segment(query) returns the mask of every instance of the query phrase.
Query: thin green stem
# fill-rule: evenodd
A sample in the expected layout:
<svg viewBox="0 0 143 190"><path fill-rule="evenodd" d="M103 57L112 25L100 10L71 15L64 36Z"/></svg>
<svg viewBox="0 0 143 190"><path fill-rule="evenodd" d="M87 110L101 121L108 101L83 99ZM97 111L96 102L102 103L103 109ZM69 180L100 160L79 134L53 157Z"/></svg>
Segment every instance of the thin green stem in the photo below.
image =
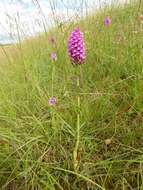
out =
<svg viewBox="0 0 143 190"><path fill-rule="evenodd" d="M51 90L51 94L53 98L54 95L54 84L55 70L55 65L53 62L52 69L52 79ZM53 128L55 124L55 112L53 108L51 110L52 119L51 122Z"/></svg>
<svg viewBox="0 0 143 190"><path fill-rule="evenodd" d="M80 97L78 93L77 100L78 109L77 118L77 124L76 137L76 141L73 153L73 159L74 171L77 171L78 169L78 151L80 139ZM79 90L80 84L80 79L78 75L77 82L77 87Z"/></svg>
<svg viewBox="0 0 143 190"><path fill-rule="evenodd" d="M54 168L53 169L65 172L72 174L90 183L97 187L99 188L97 189L105 190L105 188L101 186L94 181L89 178L88 177L76 172L75 172L61 168L57 167L51 167L50 165L50 168Z"/></svg>
<svg viewBox="0 0 143 190"><path fill-rule="evenodd" d="M53 63L52 70L52 97L54 94L54 81L55 69L55 65Z"/></svg>

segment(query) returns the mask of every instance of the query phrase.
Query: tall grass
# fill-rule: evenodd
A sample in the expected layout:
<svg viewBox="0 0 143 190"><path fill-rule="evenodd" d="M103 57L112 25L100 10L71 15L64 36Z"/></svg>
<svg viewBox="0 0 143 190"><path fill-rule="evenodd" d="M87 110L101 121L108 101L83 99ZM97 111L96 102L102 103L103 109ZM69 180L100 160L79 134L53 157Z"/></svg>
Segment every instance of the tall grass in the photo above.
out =
<svg viewBox="0 0 143 190"><path fill-rule="evenodd" d="M143 10L143 5L137 2L124 6L105 9L92 16L89 16L85 19L63 25L59 25L55 28L51 29L48 33L42 34L38 37L13 45L10 51L3 47L2 52L5 58L1 59L0 68L0 181L0 187L4 190L12 189L17 190L59 190L87 190L107 189L114 190L139 190L143 189L143 150L142 146L143 138L143 120L142 116L143 112L143 66L142 62L143 58L143 37L142 39L143 27L140 17ZM85 38L87 49L87 57L86 64L81 66L82 72L82 77L81 84L77 86L77 68L70 63L67 52L67 42L69 34L78 25L85 34ZM73 152L77 138L77 117L78 119L80 114L78 147L77 152L78 170L74 171L73 160ZM49 106L48 101L51 96L56 97L58 102L55 106ZM110 27L104 27L104 18L109 15L112 21ZM50 56L52 52L57 52L57 61L52 61ZM56 46L53 46L49 39L54 36L56 40ZM77 103L77 97L80 97L80 107Z"/></svg>

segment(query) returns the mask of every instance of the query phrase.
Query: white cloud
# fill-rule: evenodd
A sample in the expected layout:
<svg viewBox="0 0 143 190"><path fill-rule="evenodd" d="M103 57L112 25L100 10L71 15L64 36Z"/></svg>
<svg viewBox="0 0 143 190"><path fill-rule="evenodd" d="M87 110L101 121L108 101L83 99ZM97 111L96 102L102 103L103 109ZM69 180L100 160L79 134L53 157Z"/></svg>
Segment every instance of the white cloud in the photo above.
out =
<svg viewBox="0 0 143 190"><path fill-rule="evenodd" d="M36 4L36 0L0 0L0 43L8 43L14 41L16 41L18 37L18 33L20 34L21 38L23 38L27 36L31 36L39 32L43 31L43 23L48 27L49 27L54 24L54 18L61 22L65 22L75 18L76 17L84 16L86 11L86 10L90 11L93 9L98 8L100 4L110 4L111 0L38 0L40 7ZM125 1L127 0L114 0L114 1L118 2ZM80 3L83 2L82 4Z"/></svg>
<svg viewBox="0 0 143 190"><path fill-rule="evenodd" d="M43 30L42 26L43 18L43 17L36 7L34 5L31 0L18 0L5 0L0 2L0 43L6 42L6 38L8 43L11 41L16 41L19 33L22 38L25 36L30 36L34 34ZM51 11L47 9L46 9L47 12Z"/></svg>

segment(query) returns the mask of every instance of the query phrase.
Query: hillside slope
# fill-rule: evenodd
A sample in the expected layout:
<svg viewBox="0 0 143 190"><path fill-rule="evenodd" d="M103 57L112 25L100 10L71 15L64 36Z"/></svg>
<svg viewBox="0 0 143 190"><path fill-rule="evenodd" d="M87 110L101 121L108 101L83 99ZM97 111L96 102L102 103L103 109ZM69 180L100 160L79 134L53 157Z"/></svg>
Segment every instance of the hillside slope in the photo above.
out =
<svg viewBox="0 0 143 190"><path fill-rule="evenodd" d="M110 190L139 190L143 189L143 90L143 17L141 14L143 11L143 6L136 3L123 7L104 10L94 16L90 16L86 19L79 22L60 26L41 36L13 46L9 52L4 47L2 51L5 56L0 62L0 175L0 189L7 190L11 189L18 190L93 190L103 189ZM84 32L87 51L87 59L85 64L81 66L73 66L70 62L67 51L67 43L70 32L77 26ZM79 144L77 152L77 156L78 168L74 171L73 154L77 140L77 128L78 124L80 128L79 133ZM111 19L111 23L109 27L104 26L104 20L108 15ZM51 58L51 52L56 52L58 60L54 61ZM52 106L49 101L51 97L55 97L57 102ZM76 81L78 76L80 76L80 85L78 88ZM80 106L76 102L80 98Z"/></svg>

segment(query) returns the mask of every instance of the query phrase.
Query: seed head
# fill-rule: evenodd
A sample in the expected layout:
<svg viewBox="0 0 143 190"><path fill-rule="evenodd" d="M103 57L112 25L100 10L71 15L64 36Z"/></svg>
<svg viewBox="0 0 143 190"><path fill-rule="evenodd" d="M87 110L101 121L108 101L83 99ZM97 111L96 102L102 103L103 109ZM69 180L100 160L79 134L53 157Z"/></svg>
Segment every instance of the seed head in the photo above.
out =
<svg viewBox="0 0 143 190"><path fill-rule="evenodd" d="M56 45L56 38L52 36L49 38L49 41L53 47L56 47L57 43Z"/></svg>

